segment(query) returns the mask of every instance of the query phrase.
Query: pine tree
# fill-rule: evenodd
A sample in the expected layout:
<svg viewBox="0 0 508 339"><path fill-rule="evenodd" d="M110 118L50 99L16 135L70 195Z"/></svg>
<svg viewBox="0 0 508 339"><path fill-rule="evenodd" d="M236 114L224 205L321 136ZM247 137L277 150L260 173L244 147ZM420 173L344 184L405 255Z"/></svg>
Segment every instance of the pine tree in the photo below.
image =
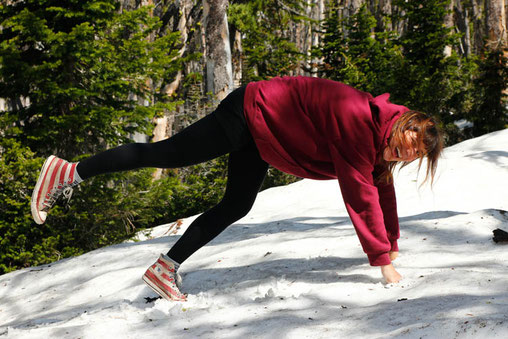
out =
<svg viewBox="0 0 508 339"><path fill-rule="evenodd" d="M136 11L117 13L119 3L113 0L61 1L41 1L15 2L0 7L0 63L0 94L10 102L10 109L2 113L3 128L7 136L13 137L10 126L16 126L19 131L15 138L41 155L55 152L68 158L87 152L95 152L107 144L112 145L128 141L131 134L137 132L150 133L151 119L158 111L173 107L159 88L167 76L181 66L177 56L178 33L169 34L150 43L148 36L159 28L161 21L149 15L150 7L142 7ZM24 105L19 104L21 98L28 98L29 103Z"/></svg>
<svg viewBox="0 0 508 339"><path fill-rule="evenodd" d="M439 116L445 124L451 123L460 117L459 112L463 110L467 96L464 92L469 89L471 76L469 68L468 60L461 58L453 51L450 57L444 54L445 49L450 47L455 51L459 42L459 36L453 33L453 27L447 27L444 23L448 8L449 0L414 0L410 1L398 0L394 3L401 8L402 14L399 19L406 22L405 29L398 42L402 46L404 60L400 68L395 70L398 86L393 88L394 97L409 107ZM462 100L457 100L458 96Z"/></svg>
<svg viewBox="0 0 508 339"><path fill-rule="evenodd" d="M347 18L340 19L336 6L330 9L328 18L323 23L324 36L321 48L313 52L323 58L322 75L328 78L346 83L356 88L370 92L375 95L383 93L393 87L393 71L400 63L400 47L395 44L395 32L375 32L376 20L364 4L359 8L358 12Z"/></svg>
<svg viewBox="0 0 508 339"><path fill-rule="evenodd" d="M472 108L467 117L473 124L472 133L474 137L484 134L503 129L508 127L508 119L507 96L506 92L508 73L507 59L504 55L503 51L498 49L487 53L483 60L480 61L479 74L474 81L475 90L474 93L474 103Z"/></svg>
<svg viewBox="0 0 508 339"><path fill-rule="evenodd" d="M151 7L143 7L138 10L120 13L116 0L57 1L53 0L5 1L0 5L0 95L7 100L8 108L0 113L0 236L0 274L22 267L45 263L96 248L128 237L134 226L133 221L142 226L161 217L160 210L151 209L150 199L166 199L170 190L179 184L170 179L160 183L152 183L150 170L126 174L122 173L93 179L93 185L81 185L78 189L86 194L74 194L72 206L61 204L55 206L48 221L42 226L34 227L30 212L30 195L44 157L53 152L70 160L88 152L93 152L130 140L130 135L135 132L149 134L152 127L151 118L163 110L172 108L175 104L160 90L172 73L180 67L181 59L176 58L180 34L175 33L149 40L150 34L157 34L161 22L150 14ZM152 185L156 188L149 194L142 193Z"/></svg>
<svg viewBox="0 0 508 339"><path fill-rule="evenodd" d="M242 44L244 51L244 62L242 82L264 80L271 77L288 75L298 66L298 62L304 57L297 48L295 43L291 41L291 35L290 26L295 22L300 22L307 19L297 14L302 11L304 2L300 0L286 0L282 1L262 0L255 0L246 2L231 3L228 13L230 24L243 34Z"/></svg>

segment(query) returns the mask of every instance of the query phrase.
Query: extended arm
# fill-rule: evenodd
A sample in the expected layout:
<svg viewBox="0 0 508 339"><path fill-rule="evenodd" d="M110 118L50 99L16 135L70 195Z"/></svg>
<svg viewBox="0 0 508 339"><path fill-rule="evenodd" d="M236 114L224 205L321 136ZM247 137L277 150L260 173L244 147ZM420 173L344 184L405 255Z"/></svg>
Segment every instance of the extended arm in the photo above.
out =
<svg viewBox="0 0 508 339"><path fill-rule="evenodd" d="M384 223L388 238L390 242L391 246L390 252L398 252L398 245L397 241L400 236L398 216L397 211L397 207L395 191L394 187L393 182L389 183L384 183L376 182L376 186L378 189L379 201L383 214Z"/></svg>
<svg viewBox="0 0 508 339"><path fill-rule="evenodd" d="M382 211L383 211L384 223L391 246L389 254L391 262L398 257L399 250L397 240L400 236L397 208L395 191L393 182L387 183L375 182L378 189L379 201ZM386 266L382 266L381 268L383 276L388 283L397 283L401 278L400 274L396 271L392 264ZM378 172L373 175L377 176Z"/></svg>
<svg viewBox="0 0 508 339"><path fill-rule="evenodd" d="M379 191L378 187L374 184L373 173L373 167L368 161L364 161L360 158L355 158L354 164L343 156L336 148L331 148L335 165L337 175L346 207L354 226L363 248L364 252L368 255L369 261L372 266L381 266L381 271L386 281L390 283L399 281L401 277L392 266L391 262L390 253L397 249L398 227L398 223L385 226L385 221L380 194L388 196L394 195L394 191L389 189ZM395 208L395 219L397 217ZM388 208L388 204L384 207Z"/></svg>

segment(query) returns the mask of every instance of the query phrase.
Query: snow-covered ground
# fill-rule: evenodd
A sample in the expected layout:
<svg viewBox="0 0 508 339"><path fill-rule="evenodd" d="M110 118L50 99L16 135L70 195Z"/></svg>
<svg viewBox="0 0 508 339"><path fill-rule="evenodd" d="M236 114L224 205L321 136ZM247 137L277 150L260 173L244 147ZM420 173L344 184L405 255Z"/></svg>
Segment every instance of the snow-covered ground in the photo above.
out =
<svg viewBox="0 0 508 339"><path fill-rule="evenodd" d="M400 284L384 285L378 268L370 267L363 253L341 200L338 185L333 181L304 181L262 192L250 214L232 226L182 265L183 292L190 294L187 302L169 302L163 299L151 300L155 295L140 279L146 268L175 242L193 218L186 219L177 234L167 235L171 224L155 227L150 236L140 235L141 241L112 246L51 264L21 270L0 276L0 338L97 338L111 336L122 338L359 338L508 338L508 245L492 242L492 230L502 228L508 231L508 148L508 130L503 130L447 148L439 167L439 176L432 190L415 182L415 166L411 165L397 174L396 183L401 225L400 256L395 262L396 268L404 277Z"/></svg>

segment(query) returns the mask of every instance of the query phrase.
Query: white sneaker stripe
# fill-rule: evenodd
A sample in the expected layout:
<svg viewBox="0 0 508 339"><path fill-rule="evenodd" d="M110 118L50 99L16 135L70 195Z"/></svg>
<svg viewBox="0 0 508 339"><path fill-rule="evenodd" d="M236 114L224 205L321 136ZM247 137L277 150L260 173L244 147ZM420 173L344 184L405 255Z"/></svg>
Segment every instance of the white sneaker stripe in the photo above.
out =
<svg viewBox="0 0 508 339"><path fill-rule="evenodd" d="M42 214L39 208L39 202L41 194L41 184L43 183L43 179L51 162L52 162L55 157L53 156L49 156L44 163L33 191L31 199L31 207L32 215L36 223L40 224L44 223L45 219L41 214Z"/></svg>
<svg viewBox="0 0 508 339"><path fill-rule="evenodd" d="M61 186L63 183L62 179L61 181L62 175L66 169L66 163L63 161L62 160L59 164L58 168L56 171L55 179L53 182L53 187L51 188Z"/></svg>
<svg viewBox="0 0 508 339"><path fill-rule="evenodd" d="M38 202L37 206L39 210L42 210L44 201L50 185L51 177L55 167L58 163L58 158L54 157L51 161L43 176L41 184L43 184L39 191L38 196L37 202Z"/></svg>
<svg viewBox="0 0 508 339"><path fill-rule="evenodd" d="M69 180L71 172L74 166L73 167L71 163L66 164L67 166L65 173L64 179L62 181L66 183L69 183Z"/></svg>

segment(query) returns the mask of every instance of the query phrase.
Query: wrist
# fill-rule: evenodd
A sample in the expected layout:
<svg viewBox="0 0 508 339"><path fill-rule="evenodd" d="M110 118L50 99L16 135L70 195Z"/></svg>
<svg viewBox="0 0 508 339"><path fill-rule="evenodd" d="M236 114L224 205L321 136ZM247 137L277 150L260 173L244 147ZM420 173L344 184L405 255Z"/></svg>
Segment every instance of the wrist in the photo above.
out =
<svg viewBox="0 0 508 339"><path fill-rule="evenodd" d="M391 249L389 250L392 252L398 252L399 250L398 243L397 239L393 239L395 240L390 240Z"/></svg>

